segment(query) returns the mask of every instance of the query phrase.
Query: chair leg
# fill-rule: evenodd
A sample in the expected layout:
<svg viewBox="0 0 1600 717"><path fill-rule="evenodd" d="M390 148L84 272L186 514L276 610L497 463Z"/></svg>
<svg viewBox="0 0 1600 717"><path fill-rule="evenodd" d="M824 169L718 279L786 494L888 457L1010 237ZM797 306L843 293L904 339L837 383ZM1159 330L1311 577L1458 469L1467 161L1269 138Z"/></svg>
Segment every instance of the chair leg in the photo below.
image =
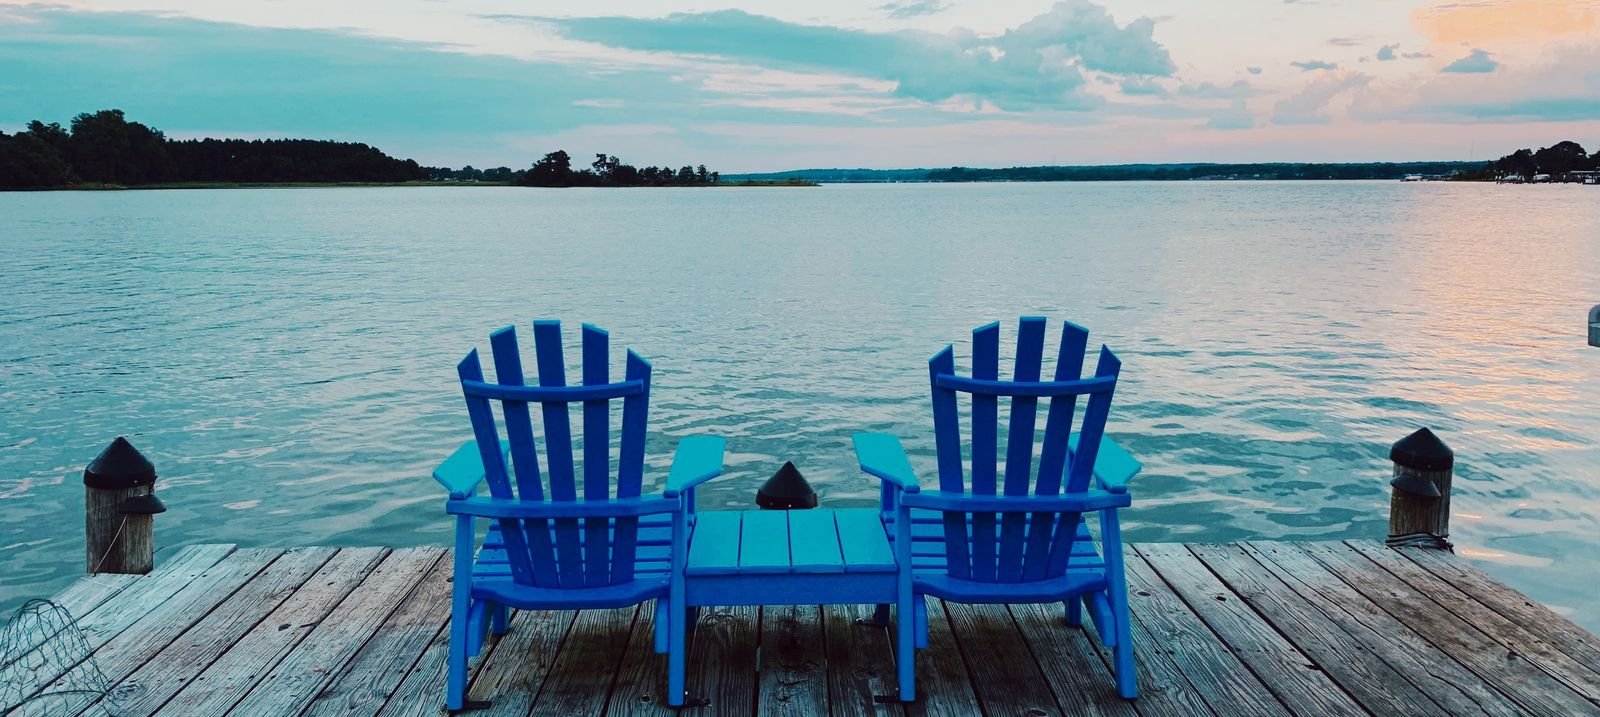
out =
<svg viewBox="0 0 1600 717"><path fill-rule="evenodd" d="M876 605L874 613L874 624L881 627L887 627L890 623L890 605L886 603L881 603Z"/></svg>
<svg viewBox="0 0 1600 717"><path fill-rule="evenodd" d="M665 607L665 599L656 599L654 609L654 620L653 624L654 630L654 651L658 654L666 654L668 650L668 625L670 617Z"/></svg>
<svg viewBox="0 0 1600 717"><path fill-rule="evenodd" d="M1131 637L1130 613L1128 608L1125 583L1118 583L1111 587L1112 620L1115 624L1116 645L1113 649L1113 659L1115 670L1115 677L1119 695L1126 699L1135 699L1138 695L1134 647Z"/></svg>
<svg viewBox="0 0 1600 717"><path fill-rule="evenodd" d="M451 615L447 662L446 707L453 712L464 708L466 696L471 614L471 580L473 564L472 547L474 537L470 516L458 516L453 561L454 574L451 592Z"/></svg>
<svg viewBox="0 0 1600 717"><path fill-rule="evenodd" d="M685 688L686 628L688 611L681 600L669 606L667 610L670 614L668 632L668 687L667 702L670 707L682 707L686 700Z"/></svg>
<svg viewBox="0 0 1600 717"><path fill-rule="evenodd" d="M491 633L496 636L502 636L508 633L509 629L509 609L504 605L497 604L491 607Z"/></svg>
<svg viewBox="0 0 1600 717"><path fill-rule="evenodd" d="M1065 606L1065 614L1067 625L1074 627L1080 627L1082 624L1082 618L1083 598L1080 596L1073 596L1066 601Z"/></svg>
<svg viewBox="0 0 1600 717"><path fill-rule="evenodd" d="M920 596L903 594L898 601L896 612L897 679L899 684L899 699L903 702L911 702L915 700L915 666L918 618L914 603L920 600Z"/></svg>
<svg viewBox="0 0 1600 717"><path fill-rule="evenodd" d="M929 640L928 631L928 620L926 600L926 596L920 596L914 599L914 615L916 622L915 645L917 649L927 649Z"/></svg>

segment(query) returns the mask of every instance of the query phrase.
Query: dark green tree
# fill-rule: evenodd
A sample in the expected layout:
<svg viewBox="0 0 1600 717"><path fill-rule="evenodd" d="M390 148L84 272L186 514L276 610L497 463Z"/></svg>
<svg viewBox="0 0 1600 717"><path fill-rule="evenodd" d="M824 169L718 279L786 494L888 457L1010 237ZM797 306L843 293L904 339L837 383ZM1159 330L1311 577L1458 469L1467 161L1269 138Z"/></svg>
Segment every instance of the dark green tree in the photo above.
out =
<svg viewBox="0 0 1600 717"><path fill-rule="evenodd" d="M0 188L13 189L51 188L65 186L76 181L68 163L58 150L31 132L23 132L11 137L0 132Z"/></svg>
<svg viewBox="0 0 1600 717"><path fill-rule="evenodd" d="M71 122L70 162L80 178L88 182L133 185L172 181L176 178L175 166L167 151L165 137L162 133L137 122L128 122L121 110L111 109L77 115Z"/></svg>
<svg viewBox="0 0 1600 717"><path fill-rule="evenodd" d="M570 157L565 151L557 150L546 155L532 165L531 169L524 173L521 184L531 186L541 186L552 187L573 186L574 180Z"/></svg>

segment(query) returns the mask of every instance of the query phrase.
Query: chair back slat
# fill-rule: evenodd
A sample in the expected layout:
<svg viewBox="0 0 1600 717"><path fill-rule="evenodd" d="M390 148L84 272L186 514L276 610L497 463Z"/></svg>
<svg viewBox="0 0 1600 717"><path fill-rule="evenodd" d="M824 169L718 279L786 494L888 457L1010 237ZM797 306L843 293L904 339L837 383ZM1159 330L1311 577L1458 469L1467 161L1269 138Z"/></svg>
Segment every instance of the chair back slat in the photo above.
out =
<svg viewBox="0 0 1600 717"><path fill-rule="evenodd" d="M529 500L540 500L543 496L540 464L529 407L526 401L505 400L500 402L515 473L516 496ZM550 536L546 520L527 521L526 539L534 585L555 587L557 583ZM519 387L526 384L514 326L508 326L491 334L490 338L498 384Z"/></svg>
<svg viewBox="0 0 1600 717"><path fill-rule="evenodd" d="M569 403L561 401L547 401L541 403L545 437L550 500L571 502L577 499ZM583 586L582 540L578 520L574 518L559 518L554 521L556 564L559 586L565 588ZM565 367L559 321L534 321L534 337L539 386L566 386Z"/></svg>
<svg viewBox="0 0 1600 717"><path fill-rule="evenodd" d="M591 400L583 402L583 476L584 500L609 500L611 493L610 438L610 402L606 400ZM610 566L610 518L590 518L584 520L585 586L608 585ZM584 385L598 386L609 383L609 337L603 329L585 323L581 328L582 378Z"/></svg>
<svg viewBox="0 0 1600 717"><path fill-rule="evenodd" d="M971 379L955 375L953 347L947 347L929 361L941 492L993 496L1001 489L1006 496L1081 494L1088 490L1121 364L1108 348L1102 347L1094 379L1081 378L1088 331L1070 323L1064 324L1053 381L1042 384L1045 319L1024 316L1019 325L1015 360L1009 381L998 377L999 326L991 323L974 331ZM1016 583L1058 577L1067 569L1081 523L1081 514L1052 511L1000 514L956 509L943 511L948 575L978 582ZM970 484L964 477L958 393L971 395ZM1004 485L998 486L998 398L1009 396ZM1033 466L1039 397L1050 397L1037 471ZM1088 395L1074 455L1070 444L1078 395Z"/></svg>
<svg viewBox="0 0 1600 717"><path fill-rule="evenodd" d="M639 498L642 488L651 365L632 351L627 352L626 378L611 382L609 336L603 329L587 325L582 328L580 385L567 387L559 321L534 322L535 377L525 377L515 328L507 327L490 335L497 381L486 384L476 349L457 366L492 497L534 503L606 503L612 498ZM580 518L497 519L515 583L538 587L557 588L606 587L634 580L639 518L598 514ZM582 403L582 489L577 484L570 404ZM612 400L622 401L619 457L612 461ZM492 405L498 401L512 460L509 466L500 448L499 428ZM536 417L542 424L544 466L537 445ZM570 388L575 390L533 391L526 384L532 379L540 389ZM540 410L533 413L529 404L538 402Z"/></svg>
<svg viewBox="0 0 1600 717"><path fill-rule="evenodd" d="M965 491L957 396L954 390L940 385L939 377L954 375L954 347L948 346L930 360L930 379L940 491L958 494ZM950 576L964 579L970 576L967 523L964 515L948 511L942 516L948 555L948 568Z"/></svg>
<svg viewBox="0 0 1600 717"><path fill-rule="evenodd" d="M513 494L505 460L500 448L499 432L488 399L466 394L466 400L469 416L492 497L510 499ZM501 519L500 523L509 554L514 555L508 561L515 581L534 584L533 570L529 560L526 542L520 522L513 519ZM458 366L458 375L464 381L482 381L484 376L477 351L473 350Z"/></svg>
<svg viewBox="0 0 1600 717"><path fill-rule="evenodd" d="M1003 491L1006 496L1026 496L1031 488L1033 453L1038 398L1020 394L1011 398ZM1013 380L1020 382L1037 382L1041 376L1045 323L1044 317L1023 317L1020 322L1013 369ZM1010 513L1001 516L997 579L1004 582L1014 582L1021 579L1024 554L1024 539L1028 519L1026 514Z"/></svg>
<svg viewBox="0 0 1600 717"><path fill-rule="evenodd" d="M641 494L645 449L646 422L651 371L651 364L629 349L625 371L625 380L642 382L644 390L623 400L622 427L617 474L617 498L635 498ZM633 579L637 540L637 517L623 517L617 519L613 549L612 578L614 582L624 582Z"/></svg>
<svg viewBox="0 0 1600 717"><path fill-rule="evenodd" d="M1036 495L1054 496L1059 494L1069 452L1069 442L1078 396L1058 396L1050 398L1035 490ZM1041 580L1047 572L1049 555L1057 516L1050 513L1034 513L1031 518L1024 561L1023 581ZM1074 381L1081 377L1088 336L1088 330L1070 322L1065 322L1056 360L1055 381Z"/></svg>
<svg viewBox="0 0 1600 717"><path fill-rule="evenodd" d="M971 492L975 495L996 495L998 480L998 396L974 394L972 398L971 427ZM972 579L991 583L996 578L996 513L974 513L971 517L971 537ZM998 380L1000 325L996 322L973 330L973 378L981 380Z"/></svg>

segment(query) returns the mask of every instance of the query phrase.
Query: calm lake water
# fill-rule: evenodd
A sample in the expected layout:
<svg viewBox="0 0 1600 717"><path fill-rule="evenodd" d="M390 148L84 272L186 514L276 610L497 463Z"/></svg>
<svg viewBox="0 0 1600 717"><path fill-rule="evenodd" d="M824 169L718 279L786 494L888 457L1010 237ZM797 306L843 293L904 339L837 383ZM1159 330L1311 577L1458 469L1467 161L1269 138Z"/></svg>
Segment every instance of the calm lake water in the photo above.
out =
<svg viewBox="0 0 1600 717"><path fill-rule="evenodd" d="M1119 352L1126 365L1108 430L1145 464L1126 531L1133 541L1380 538L1386 533L1388 445L1419 426L1432 426L1457 452L1454 540L1493 574L1599 630L1600 603L1591 598L1600 558L1600 349L1584 346L1585 311L1600 300L1600 190L1575 186L1251 182L832 186L810 189L529 190L510 188L317 189L0 194L0 608L59 589L82 572L82 466L121 433L155 459L168 512L157 520L158 559L182 543L447 545L450 530L430 468L469 434L453 365L497 327L544 317L597 323L656 363L649 461L659 481L676 438L709 431L729 438L728 473L701 493L702 505L742 507L784 459L794 459L831 505L870 504L877 484L855 470L848 436L863 428L900 432L927 482L933 465L925 360L951 340L965 360L971 327L999 318L1009 338L1021 313L1076 321Z"/></svg>

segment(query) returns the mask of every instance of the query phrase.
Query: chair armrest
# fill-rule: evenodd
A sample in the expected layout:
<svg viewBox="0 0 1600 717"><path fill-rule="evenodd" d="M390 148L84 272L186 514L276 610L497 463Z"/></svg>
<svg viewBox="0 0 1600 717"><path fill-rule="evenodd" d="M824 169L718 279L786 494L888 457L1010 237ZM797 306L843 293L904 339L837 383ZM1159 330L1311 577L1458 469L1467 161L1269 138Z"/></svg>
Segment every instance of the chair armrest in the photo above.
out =
<svg viewBox="0 0 1600 717"><path fill-rule="evenodd" d="M1046 512L1089 512L1114 508L1129 507L1132 498L1125 493L1118 494L1101 491L1088 491L1080 495L1040 496L1035 495L997 496L944 493L940 491L929 491L913 495L909 494L903 497L902 504L911 508L921 508L942 511L1019 513Z"/></svg>
<svg viewBox="0 0 1600 717"><path fill-rule="evenodd" d="M862 471L893 485L907 493L916 493L921 490L913 470L898 438L892 434L874 433L857 433L852 438L859 465Z"/></svg>
<svg viewBox="0 0 1600 717"><path fill-rule="evenodd" d="M475 493L478 485L485 477L485 471L477 442L473 439L464 443L432 472L432 477L449 491L451 499L467 498ZM501 441L502 457L510 451L509 441Z"/></svg>
<svg viewBox="0 0 1600 717"><path fill-rule="evenodd" d="M721 474L723 469L723 455L726 441L720 437L704 436L691 436L683 439L678 443L670 470L663 496L672 499L704 482Z"/></svg>
<svg viewBox="0 0 1600 717"><path fill-rule="evenodd" d="M1103 490L1113 493L1126 493L1130 479L1142 470L1142 464L1108 436L1103 436L1096 458L1093 474L1098 484ZM1069 449L1076 455L1080 435L1075 433L1069 437Z"/></svg>

